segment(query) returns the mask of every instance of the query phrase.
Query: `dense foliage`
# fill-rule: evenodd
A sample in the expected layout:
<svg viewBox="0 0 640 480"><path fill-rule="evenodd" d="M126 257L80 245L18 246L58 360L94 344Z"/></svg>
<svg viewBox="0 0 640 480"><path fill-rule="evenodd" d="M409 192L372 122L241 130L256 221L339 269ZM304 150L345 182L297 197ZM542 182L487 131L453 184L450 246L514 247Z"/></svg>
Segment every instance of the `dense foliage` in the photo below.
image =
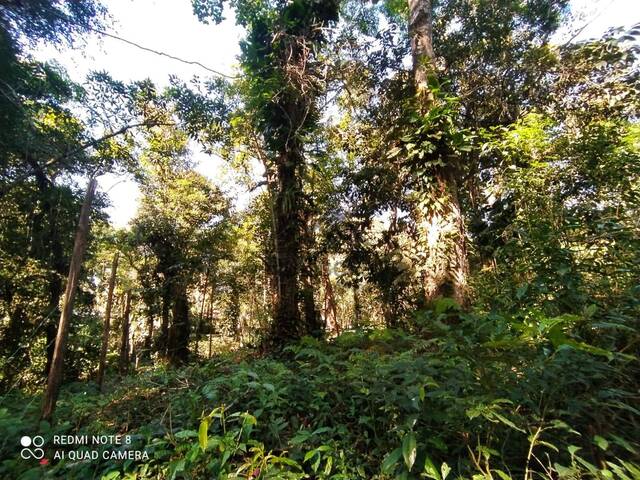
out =
<svg viewBox="0 0 640 480"><path fill-rule="evenodd" d="M143 478L510 479L640 479L640 206L640 27L610 30L600 39L559 41L558 28L570 26L571 11L566 0L388 0L379 2L299 0L192 0L193 13L201 23L220 24L229 15L243 30L237 75L185 80L172 76L165 90L146 80L123 83L97 67L82 83L71 82L61 65L40 62L32 52L37 42L73 46L87 33L110 28L107 9L94 0L0 2L0 437L0 478ZM108 219L109 192L90 195L94 179L108 173L134 180L140 193L136 214L125 228L115 228ZM124 444L54 448L53 439L61 435L123 435ZM19 438L38 434L45 442L41 463L24 457ZM203 155L223 162L218 179L200 174Z"/></svg>
<svg viewBox="0 0 640 480"><path fill-rule="evenodd" d="M594 308L579 316L546 317L534 311L523 320L491 314L465 315L444 301L417 316L413 334L395 330L368 330L346 333L327 344L308 337L289 347L280 358L254 356L245 351L220 355L213 361L180 369L148 369L110 384L105 396L98 393L93 383L71 384L59 405L65 422L43 429L44 435L127 432L134 439L128 448L149 451L149 459L140 463L104 461L61 461L47 474L65 478L201 478L212 475L216 478L506 478L528 476L551 478L638 478L638 406L633 384L638 371L631 356L583 344L586 324L602 324L602 331L630 328L623 320L608 319ZM36 400L17 393L5 399L1 426L7 439L28 432L38 415ZM5 460L1 467L6 474L28 468L28 461ZM26 472L22 478L39 478L41 466ZM2 457L10 458L15 446L5 443ZM611 345L607 334L599 345Z"/></svg>

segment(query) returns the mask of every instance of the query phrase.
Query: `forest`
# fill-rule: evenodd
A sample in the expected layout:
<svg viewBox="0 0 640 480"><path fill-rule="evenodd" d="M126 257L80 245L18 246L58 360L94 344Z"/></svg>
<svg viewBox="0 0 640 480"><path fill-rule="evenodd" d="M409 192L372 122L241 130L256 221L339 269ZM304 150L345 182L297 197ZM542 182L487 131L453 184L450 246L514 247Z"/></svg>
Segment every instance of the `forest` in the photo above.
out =
<svg viewBox="0 0 640 480"><path fill-rule="evenodd" d="M98 0L0 0L0 479L432 479L437 480L640 479L640 24L609 29L597 39L578 37L585 26L567 0L185 0L193 18L213 31L230 18L242 32L235 68L227 73L206 66L189 81L171 75L168 87L156 85L141 68L133 81L118 79L96 61L83 82L74 81L63 66L34 56L34 45L78 48L87 35L113 33L109 2ZM140 193L135 214L125 226L116 225L107 212L113 200L99 182L105 174L133 180ZM244 201L197 169L194 150L222 163Z"/></svg>

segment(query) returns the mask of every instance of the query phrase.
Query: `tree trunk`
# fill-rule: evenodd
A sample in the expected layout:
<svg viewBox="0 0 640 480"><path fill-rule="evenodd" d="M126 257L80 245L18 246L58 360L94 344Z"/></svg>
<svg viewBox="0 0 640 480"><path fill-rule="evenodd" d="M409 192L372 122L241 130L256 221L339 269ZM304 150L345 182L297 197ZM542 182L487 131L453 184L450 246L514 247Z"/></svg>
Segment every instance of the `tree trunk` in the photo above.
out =
<svg viewBox="0 0 640 480"><path fill-rule="evenodd" d="M420 243L426 248L426 264L422 266L425 301L430 302L441 296L452 296L463 306L468 305L468 290L467 286L468 264L466 249L466 232L464 218L458 198L455 165L448 164L442 167L437 167L433 174L433 185L425 193L431 199L422 202L417 219ZM432 39L432 6L430 0L409 0L409 34L411 42L415 86L421 112L425 115L434 104L434 98L428 86L429 77L436 75L435 57Z"/></svg>
<svg viewBox="0 0 640 480"><path fill-rule="evenodd" d="M129 353L130 343L129 339L130 323L131 299L131 295L130 291L127 291L123 316L122 321L122 330L120 348L119 369L121 374L125 375L128 371L129 361Z"/></svg>
<svg viewBox="0 0 640 480"><path fill-rule="evenodd" d="M152 355L153 341L154 317L152 313L148 313L147 320L147 331L146 336L144 342L144 349L143 356L146 358L151 358Z"/></svg>
<svg viewBox="0 0 640 480"><path fill-rule="evenodd" d="M317 276L316 259L314 254L315 238L313 227L313 217L310 212L308 201L302 207L304 217L300 249L304 252L304 257L301 263L302 289L302 295L304 314L304 333L319 338L323 336L323 326L320 321L320 317L316 305L314 290L314 282Z"/></svg>
<svg viewBox="0 0 640 480"><path fill-rule="evenodd" d="M432 20L432 7L431 0L409 0L409 22L408 29L411 45L415 85L418 95L423 97L424 103L432 103L433 99L428 86L428 82L429 76L435 74L435 54L433 49ZM432 106L428 104L424 106L428 109Z"/></svg>
<svg viewBox="0 0 640 480"><path fill-rule="evenodd" d="M186 286L179 279L174 285L174 293L172 315L172 322L169 335L168 358L175 364L182 363L188 360L189 354L189 338L190 330L189 307Z"/></svg>
<svg viewBox="0 0 640 480"><path fill-rule="evenodd" d="M354 316L355 327L357 328L362 327L362 310L360 301L359 290L359 286L355 283L352 288L353 294Z"/></svg>
<svg viewBox="0 0 640 480"><path fill-rule="evenodd" d="M296 177L296 166L301 159L290 151L289 155L284 155L279 159L278 172L278 189L275 202L276 228L275 236L276 244L277 293L272 338L276 345L282 345L300 336L300 314L298 306L298 282L300 243L299 226L299 188Z"/></svg>
<svg viewBox="0 0 640 480"><path fill-rule="evenodd" d="M328 256L325 254L322 261L322 275L324 295L324 306L323 304L325 327L328 332L333 332L338 335L340 334L340 327L337 318L337 308L334 295L333 288L330 277Z"/></svg>
<svg viewBox="0 0 640 480"><path fill-rule="evenodd" d="M105 313L105 317L103 329L102 342L97 379L97 382L100 390L102 390L104 375L106 364L106 357L108 348L111 314L113 302L113 295L115 284L119 258L119 251L114 254L108 286L107 301Z"/></svg>
<svg viewBox="0 0 640 480"><path fill-rule="evenodd" d="M319 320L318 312L316 307L313 284L311 275L306 274L304 277L303 290L302 294L303 296L304 316L306 333L312 336L320 338L323 334L323 330Z"/></svg>
<svg viewBox="0 0 640 480"><path fill-rule="evenodd" d="M97 184L96 179L92 178L89 182L81 211L70 265L63 306L57 333L53 357L48 377L45 393L41 418L48 421L52 417L56 404L62 377L67 335L72 314L74 301L86 246L89 229L90 212Z"/></svg>
<svg viewBox="0 0 640 480"><path fill-rule="evenodd" d="M203 323L203 319L205 308L205 303L207 294L209 279L209 270L207 267L205 274L205 279L204 286L202 292L202 296L199 315L195 331L195 346L194 351L197 357L199 351L199 342L201 338L201 332Z"/></svg>
<svg viewBox="0 0 640 480"><path fill-rule="evenodd" d="M169 319L171 304L170 291L167 285L163 286L161 319L160 334L157 341L157 349L162 357L166 357L168 353L167 351L169 342Z"/></svg>
<svg viewBox="0 0 640 480"><path fill-rule="evenodd" d="M208 339L209 343L208 350L208 358L210 359L212 356L212 339L214 327L213 322L213 304L214 288L212 285L211 293L208 305L207 316L209 331Z"/></svg>

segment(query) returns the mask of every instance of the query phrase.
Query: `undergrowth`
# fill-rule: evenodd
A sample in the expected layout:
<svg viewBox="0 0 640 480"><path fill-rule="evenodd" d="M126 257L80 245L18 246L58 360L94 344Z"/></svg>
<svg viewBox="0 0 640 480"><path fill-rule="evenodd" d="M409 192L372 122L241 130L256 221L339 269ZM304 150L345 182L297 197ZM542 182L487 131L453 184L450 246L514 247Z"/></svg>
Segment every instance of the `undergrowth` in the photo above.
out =
<svg viewBox="0 0 640 480"><path fill-rule="evenodd" d="M347 332L329 343L307 338L276 356L261 357L251 352L225 354L205 363L177 369L147 367L110 385L102 395L92 383L68 385L62 395L55 425L38 424L39 397L15 392L0 399L1 462L0 475L4 478L134 479L138 478L353 479L420 479L594 478L631 480L640 478L638 364L631 347L637 344L637 321L629 317L597 321L598 312L587 310L583 316L545 317L533 311L514 319L492 314L461 314L446 304L436 311L418 314L413 331L387 330ZM49 446L54 434L129 434L133 443L117 448L144 450L150 458L141 461L87 460L62 460L43 465L19 458L19 436L32 435L38 430ZM626 331L626 343L620 344L620 331Z"/></svg>

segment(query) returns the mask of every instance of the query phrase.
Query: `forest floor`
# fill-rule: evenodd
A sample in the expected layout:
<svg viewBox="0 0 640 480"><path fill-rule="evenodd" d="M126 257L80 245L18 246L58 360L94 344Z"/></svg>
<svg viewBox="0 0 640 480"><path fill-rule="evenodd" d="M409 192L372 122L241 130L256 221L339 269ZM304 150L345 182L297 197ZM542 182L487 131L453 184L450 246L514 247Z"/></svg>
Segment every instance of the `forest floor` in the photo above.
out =
<svg viewBox="0 0 640 480"><path fill-rule="evenodd" d="M277 355L259 355L250 349L230 352L177 369L161 364L144 366L129 376L113 378L101 394L93 382L71 383L63 389L53 426L38 422L40 396L17 391L0 398L1 478L170 478L332 478L336 479L435 478L521 478L536 472L536 478L638 478L637 395L624 389L632 368L626 359L607 358L572 348L550 349L547 341L497 332L491 316L470 318L453 327L437 321L429 331L376 330L348 332L329 342L306 338ZM54 435L128 435L122 445L56 447L60 450L97 451L95 458L55 459ZM38 432L45 440L45 466L19 456L18 438ZM144 451L144 459L113 459L104 451Z"/></svg>

